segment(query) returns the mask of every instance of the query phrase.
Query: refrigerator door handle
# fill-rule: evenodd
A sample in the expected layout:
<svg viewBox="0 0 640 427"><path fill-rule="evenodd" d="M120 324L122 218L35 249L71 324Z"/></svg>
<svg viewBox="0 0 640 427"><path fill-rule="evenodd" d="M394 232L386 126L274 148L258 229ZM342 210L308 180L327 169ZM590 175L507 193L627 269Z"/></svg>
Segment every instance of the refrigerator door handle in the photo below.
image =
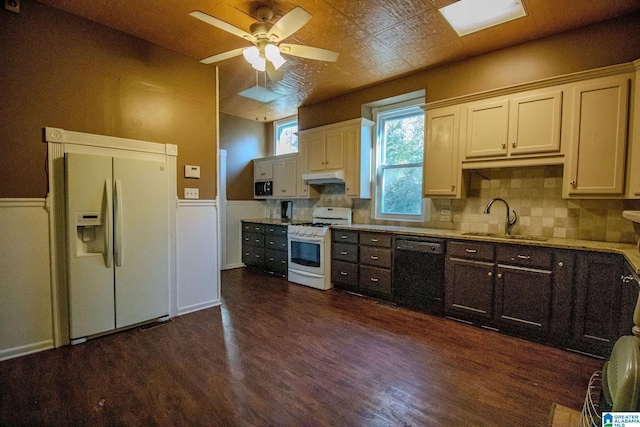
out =
<svg viewBox="0 0 640 427"><path fill-rule="evenodd" d="M115 181L115 198L116 196L114 217L115 238L115 263L118 267L122 266L124 256L123 249L123 217L122 194L122 184L121 180L117 179Z"/></svg>
<svg viewBox="0 0 640 427"><path fill-rule="evenodd" d="M105 179L105 188L106 206L105 219L103 228L104 232L105 250L104 255L106 268L112 268L113 254L112 246L113 242L112 223L113 202L112 187L112 183L110 179Z"/></svg>

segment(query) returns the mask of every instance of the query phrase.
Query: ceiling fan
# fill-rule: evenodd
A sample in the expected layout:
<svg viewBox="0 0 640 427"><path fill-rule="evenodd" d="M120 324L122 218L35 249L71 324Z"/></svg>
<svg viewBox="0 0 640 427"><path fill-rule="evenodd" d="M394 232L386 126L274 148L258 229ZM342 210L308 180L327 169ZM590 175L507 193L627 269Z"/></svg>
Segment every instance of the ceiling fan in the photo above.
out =
<svg viewBox="0 0 640 427"><path fill-rule="evenodd" d="M282 77L281 66L286 62L280 53L303 58L322 61L334 62L338 59L339 53L320 48L296 44L281 43L281 41L290 36L301 28L311 19L312 15L299 7L294 8L275 23L268 22L273 18L273 10L264 6L257 9L257 15L258 21L252 24L247 32L219 19L200 11L195 11L188 13L193 17L251 42L254 46L247 48L240 48L218 54L205 58L200 61L205 64L210 64L241 55L259 71L266 71L272 81L279 81Z"/></svg>

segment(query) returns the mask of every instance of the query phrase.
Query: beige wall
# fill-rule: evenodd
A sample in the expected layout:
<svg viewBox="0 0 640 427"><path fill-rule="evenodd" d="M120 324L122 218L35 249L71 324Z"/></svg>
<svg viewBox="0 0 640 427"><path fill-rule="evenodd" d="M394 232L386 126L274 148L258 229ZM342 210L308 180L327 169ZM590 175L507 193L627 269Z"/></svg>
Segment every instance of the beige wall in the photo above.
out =
<svg viewBox="0 0 640 427"><path fill-rule="evenodd" d="M632 61L640 58L640 12L601 23L457 62L417 73L322 102L299 108L298 114L300 130L360 117L363 104L426 88L427 102L435 101L585 70Z"/></svg>
<svg viewBox="0 0 640 427"><path fill-rule="evenodd" d="M227 200L253 200L253 164L251 160L269 155L267 133L271 126L262 122L249 120L226 114L220 113L220 148L227 150Z"/></svg>
<svg viewBox="0 0 640 427"><path fill-rule="evenodd" d="M199 187L201 199L214 199L216 195L216 97L216 69L156 45L31 0L23 0L20 14L0 11L0 82L2 89L0 115L0 198L39 198L47 195L46 152L42 129L46 126L59 127L69 130L178 145L178 195L182 197L184 186ZM201 179L185 184L184 164L201 165Z"/></svg>

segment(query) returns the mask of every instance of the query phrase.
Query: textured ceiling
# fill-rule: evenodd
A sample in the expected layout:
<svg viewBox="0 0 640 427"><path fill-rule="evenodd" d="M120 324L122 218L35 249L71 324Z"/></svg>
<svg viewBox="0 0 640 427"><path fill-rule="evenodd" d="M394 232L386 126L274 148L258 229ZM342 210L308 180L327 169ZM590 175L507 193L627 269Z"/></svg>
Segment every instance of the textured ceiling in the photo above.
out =
<svg viewBox="0 0 640 427"><path fill-rule="evenodd" d="M452 0L117 0L39 0L44 3L160 45L198 60L221 52L252 45L248 42L187 15L194 10L200 10L247 31L259 6L266 5L274 10L273 23L298 5L314 16L305 26L288 38L286 42L313 46L340 52L340 57L334 64L287 56L287 63L283 66L284 78L276 83L265 81L268 88L285 96L267 104L237 96L239 92L255 85L258 78L261 86L265 85L264 72L258 75L241 56L216 63L220 70L220 111L244 118L270 121L296 114L298 106L309 104L423 69L528 41L640 10L640 0L523 0L528 16L460 38L438 14L437 8L453 2Z"/></svg>

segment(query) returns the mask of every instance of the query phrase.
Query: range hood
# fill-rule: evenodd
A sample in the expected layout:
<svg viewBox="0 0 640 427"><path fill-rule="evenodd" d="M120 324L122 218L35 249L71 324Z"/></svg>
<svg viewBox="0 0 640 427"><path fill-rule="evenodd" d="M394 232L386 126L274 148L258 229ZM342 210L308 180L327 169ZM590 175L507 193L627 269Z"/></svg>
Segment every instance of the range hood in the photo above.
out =
<svg viewBox="0 0 640 427"><path fill-rule="evenodd" d="M335 171L303 174L302 179L310 184L323 184L344 183L344 170L339 170Z"/></svg>

